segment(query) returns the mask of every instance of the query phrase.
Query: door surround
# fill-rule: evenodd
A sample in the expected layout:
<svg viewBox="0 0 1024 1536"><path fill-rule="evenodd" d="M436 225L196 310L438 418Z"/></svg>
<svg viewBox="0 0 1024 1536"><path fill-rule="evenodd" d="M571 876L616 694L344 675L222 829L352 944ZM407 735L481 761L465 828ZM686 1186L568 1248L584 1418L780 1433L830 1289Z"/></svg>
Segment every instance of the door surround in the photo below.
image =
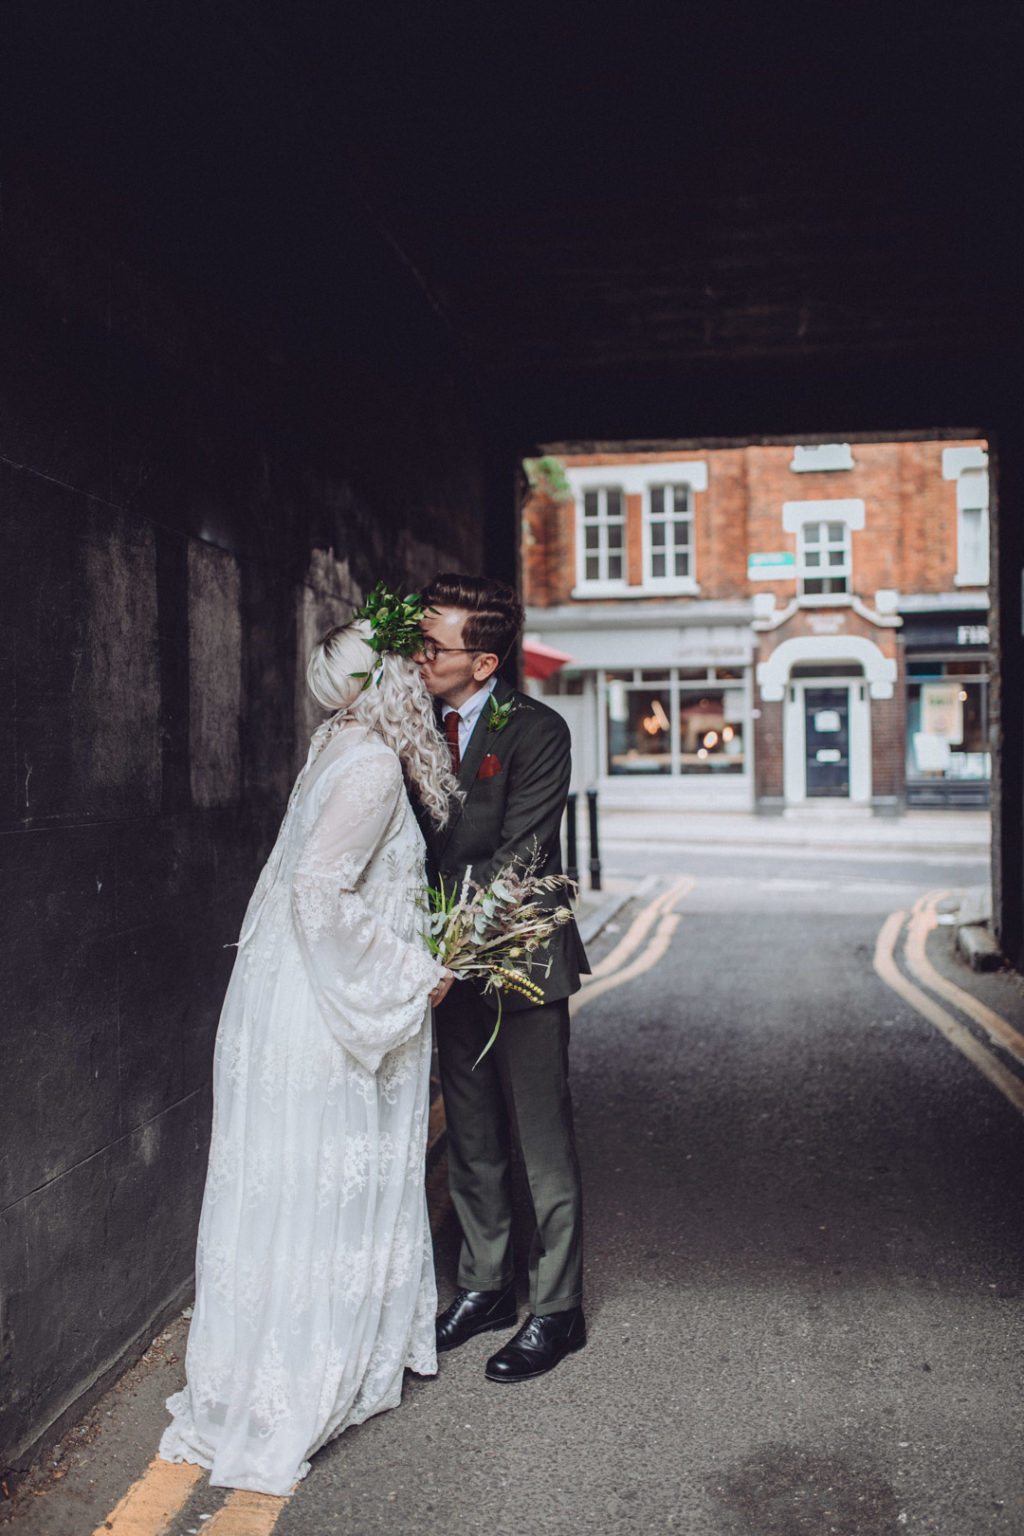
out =
<svg viewBox="0 0 1024 1536"><path fill-rule="evenodd" d="M784 790L786 805L808 804L806 765L806 689L848 690L849 768L849 794L835 797L815 797L815 804L827 803L830 798L847 805L870 804L872 794L870 689L867 678L844 675L791 678L787 683L783 709Z"/></svg>

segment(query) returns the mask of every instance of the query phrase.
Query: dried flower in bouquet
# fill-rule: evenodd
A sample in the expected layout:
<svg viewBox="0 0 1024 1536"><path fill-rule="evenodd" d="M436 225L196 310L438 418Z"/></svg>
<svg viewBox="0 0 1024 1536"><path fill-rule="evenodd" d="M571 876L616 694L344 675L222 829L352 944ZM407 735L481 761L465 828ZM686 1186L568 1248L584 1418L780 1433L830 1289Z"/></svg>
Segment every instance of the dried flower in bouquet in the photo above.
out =
<svg viewBox="0 0 1024 1536"><path fill-rule="evenodd" d="M544 993L533 974L549 975L553 957L542 958L555 932L573 918L569 905L550 906L542 899L559 890L571 899L576 886L564 875L538 876L539 849L525 866L509 863L485 887L472 879L469 867L460 885L428 889L427 942L434 956L460 979L475 979L497 999L498 1016L491 1035L474 1066L488 1053L501 1026L503 993L513 991L539 1004Z"/></svg>

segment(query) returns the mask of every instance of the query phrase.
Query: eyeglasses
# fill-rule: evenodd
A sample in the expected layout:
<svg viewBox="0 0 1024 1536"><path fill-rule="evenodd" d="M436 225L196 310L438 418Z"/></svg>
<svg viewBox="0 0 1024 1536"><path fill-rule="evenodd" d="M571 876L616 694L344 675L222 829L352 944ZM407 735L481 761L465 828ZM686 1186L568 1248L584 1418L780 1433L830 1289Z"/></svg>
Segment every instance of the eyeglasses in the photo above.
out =
<svg viewBox="0 0 1024 1536"><path fill-rule="evenodd" d="M420 651L429 663L433 663L442 655L450 653L479 654L478 648L449 647L441 645L431 639L424 638L420 646Z"/></svg>

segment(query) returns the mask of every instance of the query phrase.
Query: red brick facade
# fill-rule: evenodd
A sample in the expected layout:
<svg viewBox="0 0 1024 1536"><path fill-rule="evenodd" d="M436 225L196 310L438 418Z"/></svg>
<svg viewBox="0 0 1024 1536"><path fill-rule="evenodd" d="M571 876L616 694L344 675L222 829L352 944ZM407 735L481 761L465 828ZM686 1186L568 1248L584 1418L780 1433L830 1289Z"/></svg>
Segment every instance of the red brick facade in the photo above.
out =
<svg viewBox="0 0 1024 1536"><path fill-rule="evenodd" d="M962 519L970 505L958 476L985 469L985 444L973 441L906 441L803 446L769 445L562 457L573 496L562 501L538 488L523 507L522 567L529 630L577 659L550 691L588 696L590 777L615 790L614 775L644 774L646 784L671 778L692 792L735 796L742 780L750 804L777 810L811 796L841 796L885 810L900 810L911 774L925 796L933 779L988 780L985 729L987 602L983 550L967 565ZM695 685L722 714L697 762L678 734ZM936 736L942 701L964 711L961 735ZM846 761L848 777L819 770L820 765ZM642 719L658 741L631 736ZM747 699L743 719L736 714L739 688ZM834 748L818 731L837 731ZM604 551L601 562L589 559L596 544ZM622 688L638 693L634 709ZM687 550L677 561L673 538Z"/></svg>
<svg viewBox="0 0 1024 1536"><path fill-rule="evenodd" d="M795 581L748 582L747 556L758 551L796 552L796 535L783 531L781 508L788 501L857 498L865 502L865 527L852 533L853 591L868 600L881 588L917 594L952 591L957 567L957 482L942 478L943 450L976 443L957 441L857 443L853 449L854 466L851 470L793 472L793 446L766 446L653 453L573 455L563 461L573 469L646 464L698 462L708 464L708 490L695 492L694 564L701 598L739 598L769 590L781 607L794 596ZM576 581L575 516L573 502L554 502L541 492L530 496L523 511L523 599L537 609L571 601ZM628 582L633 589L642 586L641 548L642 497L630 494L626 499Z"/></svg>

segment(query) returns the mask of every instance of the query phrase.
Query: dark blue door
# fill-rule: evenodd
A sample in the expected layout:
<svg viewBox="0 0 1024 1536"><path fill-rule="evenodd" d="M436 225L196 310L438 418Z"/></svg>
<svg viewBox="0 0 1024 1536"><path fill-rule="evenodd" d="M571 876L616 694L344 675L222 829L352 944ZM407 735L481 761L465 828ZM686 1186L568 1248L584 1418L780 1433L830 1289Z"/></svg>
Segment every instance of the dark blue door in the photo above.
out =
<svg viewBox="0 0 1024 1536"><path fill-rule="evenodd" d="M849 797L849 689L843 688L805 688L806 791L807 797Z"/></svg>

